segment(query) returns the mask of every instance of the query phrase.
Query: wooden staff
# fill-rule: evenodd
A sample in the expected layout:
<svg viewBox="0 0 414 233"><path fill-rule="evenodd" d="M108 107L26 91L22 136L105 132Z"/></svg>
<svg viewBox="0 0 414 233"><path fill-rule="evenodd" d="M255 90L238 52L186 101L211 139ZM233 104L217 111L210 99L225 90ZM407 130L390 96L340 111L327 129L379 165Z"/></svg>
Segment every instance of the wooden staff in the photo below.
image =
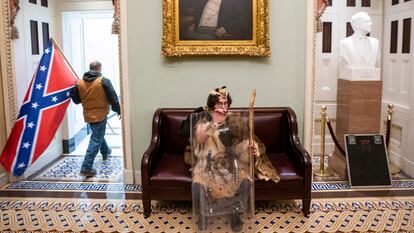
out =
<svg viewBox="0 0 414 233"><path fill-rule="evenodd" d="M250 97L249 110L249 123L248 127L249 133L249 144L252 145L253 145L254 137L254 127L253 123L254 113L254 108L253 108L255 100L256 94L256 90L254 89Z"/></svg>

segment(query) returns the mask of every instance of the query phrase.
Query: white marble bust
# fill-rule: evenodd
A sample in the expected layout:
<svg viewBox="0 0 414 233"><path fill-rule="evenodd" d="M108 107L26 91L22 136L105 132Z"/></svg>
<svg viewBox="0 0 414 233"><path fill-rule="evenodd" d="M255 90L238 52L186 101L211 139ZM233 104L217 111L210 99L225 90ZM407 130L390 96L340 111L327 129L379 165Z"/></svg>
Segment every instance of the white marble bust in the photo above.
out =
<svg viewBox="0 0 414 233"><path fill-rule="evenodd" d="M366 36L371 32L371 28L372 24L370 16L365 12L358 12L352 16L351 23L354 33L350 36L341 40L339 44L339 48L338 52L339 58L338 63L340 68L355 69L373 69L379 67L379 43L378 39Z"/></svg>

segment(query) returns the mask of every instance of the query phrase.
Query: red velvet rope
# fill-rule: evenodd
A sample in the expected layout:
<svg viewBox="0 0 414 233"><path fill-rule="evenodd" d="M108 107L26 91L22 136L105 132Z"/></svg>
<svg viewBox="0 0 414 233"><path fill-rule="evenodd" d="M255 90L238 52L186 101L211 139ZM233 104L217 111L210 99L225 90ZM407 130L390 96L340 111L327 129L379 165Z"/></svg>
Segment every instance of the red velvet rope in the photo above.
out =
<svg viewBox="0 0 414 233"><path fill-rule="evenodd" d="M331 125L330 121L327 121L327 126L328 124L329 131L335 144L338 149L342 154L342 155L346 156L344 155L346 154L344 150L339 143L333 131L332 125Z"/></svg>
<svg viewBox="0 0 414 233"><path fill-rule="evenodd" d="M339 143L335 135L331 124L330 121L327 121L327 126L328 124L329 131L336 146L340 152L344 155L345 155L345 152ZM391 129L391 120L389 119L387 119L386 128L386 143L387 149L389 148L390 136L390 131L391 133L390 127Z"/></svg>
<svg viewBox="0 0 414 233"><path fill-rule="evenodd" d="M387 126L386 131L386 146L388 150L389 147L390 135L391 129L390 131L391 125L391 120L389 119L387 119L386 128Z"/></svg>

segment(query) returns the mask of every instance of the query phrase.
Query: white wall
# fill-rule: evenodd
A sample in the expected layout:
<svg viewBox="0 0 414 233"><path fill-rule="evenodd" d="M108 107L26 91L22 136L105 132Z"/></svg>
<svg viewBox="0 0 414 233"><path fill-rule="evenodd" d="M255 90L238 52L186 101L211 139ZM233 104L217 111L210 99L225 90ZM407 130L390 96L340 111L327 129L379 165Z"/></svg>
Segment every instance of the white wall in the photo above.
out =
<svg viewBox="0 0 414 233"><path fill-rule="evenodd" d="M306 0L294 1L276 1L270 0L270 32L272 56L268 58L234 57L198 57L164 58L160 57L162 32L162 5L160 1L127 1L128 47L128 87L130 91L129 97L131 117L132 149L136 170L140 170L141 156L150 144L152 117L156 109L162 107L196 107L204 105L210 89L223 85L227 85L232 94L234 106L248 106L250 92L257 88L256 106L289 106L293 108L298 116L299 128L301 136L303 131L305 64Z"/></svg>
<svg viewBox="0 0 414 233"><path fill-rule="evenodd" d="M384 0L384 19L383 70L382 74L383 80L383 93L382 110L383 122L386 122L386 113L388 104L392 104L395 106L394 111L391 132L389 155L392 162L400 167L406 173L414 177L414 83L413 79L414 75L414 1L405 2L401 0L399 4L393 6L390 0ZM411 18L411 44L410 53L402 54L402 31L403 20L407 18ZM398 34L397 53L390 54L391 22L398 19Z"/></svg>

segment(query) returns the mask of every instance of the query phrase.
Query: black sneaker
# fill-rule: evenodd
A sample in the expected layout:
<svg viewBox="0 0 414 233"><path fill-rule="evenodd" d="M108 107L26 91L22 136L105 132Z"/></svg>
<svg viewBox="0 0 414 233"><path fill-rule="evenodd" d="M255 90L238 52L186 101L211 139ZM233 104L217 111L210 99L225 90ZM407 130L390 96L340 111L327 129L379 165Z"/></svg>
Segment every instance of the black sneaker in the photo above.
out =
<svg viewBox="0 0 414 233"><path fill-rule="evenodd" d="M112 152L112 149L109 148L109 150L107 154L102 154L103 161L109 160L108 159Z"/></svg>
<svg viewBox="0 0 414 233"><path fill-rule="evenodd" d="M87 177L85 178L89 177L92 177L96 175L97 173L95 169L91 169L89 170L82 170L80 171L80 175Z"/></svg>
<svg viewBox="0 0 414 233"><path fill-rule="evenodd" d="M233 232L239 232L243 229L242 228L243 223L240 217L240 214L232 214L231 219L231 228Z"/></svg>

